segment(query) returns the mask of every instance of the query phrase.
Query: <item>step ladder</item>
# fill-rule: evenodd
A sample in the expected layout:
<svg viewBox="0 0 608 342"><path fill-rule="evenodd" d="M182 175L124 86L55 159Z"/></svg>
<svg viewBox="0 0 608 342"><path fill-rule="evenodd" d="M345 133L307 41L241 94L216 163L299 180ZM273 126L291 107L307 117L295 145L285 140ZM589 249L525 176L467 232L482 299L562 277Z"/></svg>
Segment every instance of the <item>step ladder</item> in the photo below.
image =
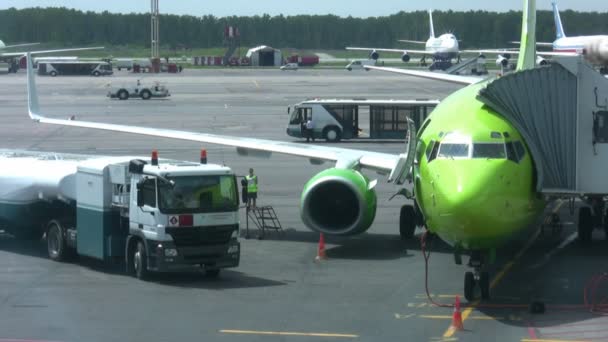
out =
<svg viewBox="0 0 608 342"><path fill-rule="evenodd" d="M281 224L272 206L257 206L259 207L250 208L246 207L246 233L245 238L248 239L249 237L249 223L251 220L258 230L258 239L263 239L265 235L265 231L268 229L284 234Z"/></svg>

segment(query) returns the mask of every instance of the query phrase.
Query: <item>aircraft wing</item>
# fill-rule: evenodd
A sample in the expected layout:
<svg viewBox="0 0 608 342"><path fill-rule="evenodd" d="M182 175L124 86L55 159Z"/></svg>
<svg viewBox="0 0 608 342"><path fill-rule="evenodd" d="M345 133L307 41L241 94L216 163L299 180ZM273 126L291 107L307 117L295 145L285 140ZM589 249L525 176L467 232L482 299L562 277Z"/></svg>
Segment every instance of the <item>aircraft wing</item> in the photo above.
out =
<svg viewBox="0 0 608 342"><path fill-rule="evenodd" d="M536 46L551 47L553 47L553 43L551 42L536 42ZM512 41L508 43L519 45L522 42L516 41Z"/></svg>
<svg viewBox="0 0 608 342"><path fill-rule="evenodd" d="M401 53L401 54L405 53L410 54L410 53L417 54L430 54L430 52L425 50L420 50L400 49L396 49L378 48L356 47L347 47L344 49L348 50L363 51L375 51L386 52Z"/></svg>
<svg viewBox="0 0 608 342"><path fill-rule="evenodd" d="M336 162L337 166L353 168L359 167L377 171L384 174L388 174L392 171L398 169L397 165L400 160L406 157L399 155L358 150L298 143L211 134L164 129L82 121L74 119L66 119L46 118L39 109L38 98L35 83L35 75L32 69L30 56L28 53L28 108L30 118L37 122L57 125L87 128L168 138L236 147L238 154L264 157L268 157L273 153L277 153L301 157L309 159L311 163L318 164L326 161Z"/></svg>
<svg viewBox="0 0 608 342"><path fill-rule="evenodd" d="M10 48L21 47L37 45L41 44L39 43L23 43L23 44L6 45L2 46L3 49Z"/></svg>
<svg viewBox="0 0 608 342"><path fill-rule="evenodd" d="M453 75L444 73L424 71L404 69L388 67L365 66L366 69L370 69L401 74L418 77L437 80L454 83L467 85L476 83L480 81L484 80L484 78L471 76L467 76Z"/></svg>
<svg viewBox="0 0 608 342"><path fill-rule="evenodd" d="M423 41L407 40L399 40L397 41L405 43L420 44L425 44L427 43Z"/></svg>
<svg viewBox="0 0 608 342"><path fill-rule="evenodd" d="M102 47L96 47L74 48L61 49L53 50L42 50L26 52L16 52L0 53L0 57L17 57L25 55L28 53L33 54L41 54L52 53L63 52L76 51L95 50L104 49L103 45Z"/></svg>
<svg viewBox="0 0 608 342"><path fill-rule="evenodd" d="M515 55L519 54L519 50L503 49L488 49L484 50L465 50L462 52L469 53L492 54L503 54L507 53L510 54ZM577 56L578 54L574 52L567 52L541 51L537 51L535 55L548 56Z"/></svg>

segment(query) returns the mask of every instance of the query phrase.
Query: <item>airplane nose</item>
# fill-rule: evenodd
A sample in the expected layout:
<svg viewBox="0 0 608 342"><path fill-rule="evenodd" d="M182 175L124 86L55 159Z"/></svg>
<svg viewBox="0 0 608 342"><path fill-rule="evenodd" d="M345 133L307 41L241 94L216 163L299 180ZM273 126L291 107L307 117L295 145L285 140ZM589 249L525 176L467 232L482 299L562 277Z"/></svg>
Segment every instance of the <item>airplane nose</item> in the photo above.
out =
<svg viewBox="0 0 608 342"><path fill-rule="evenodd" d="M476 160L436 160L445 164L437 168L433 175L431 200L435 215L431 215L432 224L442 230L444 238L470 248L472 243L483 245L502 238L511 233L510 228L520 225L521 212L517 209L525 206L526 199L518 198L518 191L514 189L511 162L506 160L497 160L480 159ZM470 241L474 235L475 241Z"/></svg>

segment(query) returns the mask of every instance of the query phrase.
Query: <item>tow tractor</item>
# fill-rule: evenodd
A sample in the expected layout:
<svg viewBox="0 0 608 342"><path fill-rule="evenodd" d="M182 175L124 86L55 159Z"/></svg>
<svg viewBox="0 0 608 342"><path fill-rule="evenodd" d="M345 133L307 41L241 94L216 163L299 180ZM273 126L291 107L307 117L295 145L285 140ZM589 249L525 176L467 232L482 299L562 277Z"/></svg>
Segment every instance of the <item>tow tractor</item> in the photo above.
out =
<svg viewBox="0 0 608 342"><path fill-rule="evenodd" d="M142 84L138 79L136 85L132 86L113 87L108 92L107 96L111 98L117 98L120 100L126 100L132 97L139 97L144 100L147 100L151 98L162 98L169 97L170 95L168 88L164 85L157 82L151 85Z"/></svg>

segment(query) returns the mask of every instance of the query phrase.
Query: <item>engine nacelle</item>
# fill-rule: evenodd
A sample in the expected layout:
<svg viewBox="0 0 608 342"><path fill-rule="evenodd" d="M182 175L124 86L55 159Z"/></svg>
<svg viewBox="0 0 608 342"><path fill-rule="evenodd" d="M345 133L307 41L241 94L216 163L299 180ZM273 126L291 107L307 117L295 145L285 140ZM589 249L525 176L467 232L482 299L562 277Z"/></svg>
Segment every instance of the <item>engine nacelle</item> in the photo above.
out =
<svg viewBox="0 0 608 342"><path fill-rule="evenodd" d="M332 235L352 235L364 232L371 226L375 217L377 204L377 198L374 188L370 189L370 180L365 176L356 170L331 168L323 171L311 178L305 185L301 198L300 211L303 222L312 230Z"/></svg>
<svg viewBox="0 0 608 342"><path fill-rule="evenodd" d="M549 61L544 58L540 56L537 56L536 59L536 64L542 66L548 65L549 63Z"/></svg>
<svg viewBox="0 0 608 342"><path fill-rule="evenodd" d="M378 60L380 55L379 54L376 50L372 50L372 51L369 56L370 58L374 60Z"/></svg>
<svg viewBox="0 0 608 342"><path fill-rule="evenodd" d="M401 60L405 63L409 62L411 58L409 55L410 54L405 53L401 56Z"/></svg>
<svg viewBox="0 0 608 342"><path fill-rule="evenodd" d="M589 62L595 65L599 65L608 66L608 39L598 39L586 45L584 52L586 57Z"/></svg>
<svg viewBox="0 0 608 342"><path fill-rule="evenodd" d="M497 59L496 60L496 65L499 66L503 67L507 67L509 63L509 58L506 57L502 55L498 55Z"/></svg>

